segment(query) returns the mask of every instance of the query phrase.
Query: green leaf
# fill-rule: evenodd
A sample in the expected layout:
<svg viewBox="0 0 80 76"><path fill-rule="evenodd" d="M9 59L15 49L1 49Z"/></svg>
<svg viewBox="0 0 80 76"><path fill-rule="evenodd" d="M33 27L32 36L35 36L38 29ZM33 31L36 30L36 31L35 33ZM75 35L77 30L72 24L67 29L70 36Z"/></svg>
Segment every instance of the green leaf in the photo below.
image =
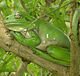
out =
<svg viewBox="0 0 80 76"><path fill-rule="evenodd" d="M20 60L12 53L6 52L1 48L0 49L0 72L12 72L16 71L20 64Z"/></svg>

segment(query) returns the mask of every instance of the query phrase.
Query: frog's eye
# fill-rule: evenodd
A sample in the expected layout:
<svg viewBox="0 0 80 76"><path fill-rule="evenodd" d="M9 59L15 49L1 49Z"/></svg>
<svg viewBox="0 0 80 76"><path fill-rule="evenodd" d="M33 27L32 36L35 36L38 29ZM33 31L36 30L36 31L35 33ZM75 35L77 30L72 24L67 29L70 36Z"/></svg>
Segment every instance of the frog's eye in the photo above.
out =
<svg viewBox="0 0 80 76"><path fill-rule="evenodd" d="M17 19L20 19L21 17L21 15L19 14L13 16Z"/></svg>

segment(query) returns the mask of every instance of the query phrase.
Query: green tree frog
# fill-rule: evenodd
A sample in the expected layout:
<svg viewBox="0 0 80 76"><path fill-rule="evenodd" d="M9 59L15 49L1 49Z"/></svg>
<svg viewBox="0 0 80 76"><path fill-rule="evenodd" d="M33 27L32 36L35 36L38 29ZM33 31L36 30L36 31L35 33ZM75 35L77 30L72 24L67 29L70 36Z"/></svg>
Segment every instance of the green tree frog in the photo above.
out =
<svg viewBox="0 0 80 76"><path fill-rule="evenodd" d="M5 25L9 30L13 30L10 33L14 36L17 41L22 44L29 47L30 48L35 52L33 53L43 58L52 62L53 62L61 64L65 66L69 66L70 62L70 55L69 51L70 53L69 47L70 49L70 42L66 34L64 33L59 29L50 23L44 20L45 19L40 19L35 22L33 23L35 24L29 25L28 24L28 20L27 22L26 17L24 17L18 13L17 14L13 14L9 16L5 19L4 20ZM26 34L27 34L31 37L27 38L26 38L19 32L24 31L26 30Z"/></svg>

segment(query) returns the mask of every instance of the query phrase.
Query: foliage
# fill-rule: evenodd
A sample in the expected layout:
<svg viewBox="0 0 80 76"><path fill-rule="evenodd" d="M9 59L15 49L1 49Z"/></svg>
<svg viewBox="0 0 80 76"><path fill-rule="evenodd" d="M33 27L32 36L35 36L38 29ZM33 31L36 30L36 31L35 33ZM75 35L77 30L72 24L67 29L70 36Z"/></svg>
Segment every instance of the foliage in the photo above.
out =
<svg viewBox="0 0 80 76"><path fill-rule="evenodd" d="M21 15L23 13L25 15L31 24L36 18L38 18L43 15L47 13L49 13L49 14L46 15L49 19L50 22L62 30L63 32L68 33L68 28L67 28L65 23L66 21L70 21L69 18L69 14L66 14L67 11L69 11L70 6L65 6L67 7L62 8L59 10L55 11L51 13L48 12L50 12L55 9L59 7L60 7L58 3L58 0L55 1L55 3L53 3L49 6L51 7L46 7L46 3L45 0L22 0L24 5L25 5L25 6L27 10L25 14L24 13L25 12L19 0L2 0L0 4L0 8L2 11L4 17L6 17L6 16L11 14L12 12L17 11L21 12ZM64 5L69 2L71 1L66 1L66 0L61 4Z"/></svg>
<svg viewBox="0 0 80 76"><path fill-rule="evenodd" d="M10 52L5 52L1 47L0 50L0 72L15 72L18 67L19 67L20 63L19 57L18 59L14 54Z"/></svg>
<svg viewBox="0 0 80 76"><path fill-rule="evenodd" d="M67 6L51 13L50 13L53 9L54 10L59 7L62 6L71 1L72 0L64 0L64 1L60 6L59 3L63 0L55 0L55 1L53 4L52 2L50 6L46 6L46 4L45 0L22 0L25 7L26 7L27 11L25 12L24 8L21 4L20 0L0 0L0 9L2 13L4 18L14 12L18 11L25 16L26 16L28 23L31 24L34 20L47 13L48 13L50 14L48 14L45 16L48 21L53 24L64 32L68 34L69 30L66 25L65 22L68 21L69 23L70 19L70 15L66 12L69 12L70 10L70 6ZM6 72L16 71L20 64L20 60L12 53L2 51L4 50L0 48L0 72L3 72L8 71ZM31 69L31 70L34 74L36 76L40 76L41 72L39 71L44 70L44 72L45 76L47 76L48 73L51 73L49 71L37 65L33 63L32 63L28 65L29 69ZM26 74L28 74L29 76L32 74L28 71Z"/></svg>

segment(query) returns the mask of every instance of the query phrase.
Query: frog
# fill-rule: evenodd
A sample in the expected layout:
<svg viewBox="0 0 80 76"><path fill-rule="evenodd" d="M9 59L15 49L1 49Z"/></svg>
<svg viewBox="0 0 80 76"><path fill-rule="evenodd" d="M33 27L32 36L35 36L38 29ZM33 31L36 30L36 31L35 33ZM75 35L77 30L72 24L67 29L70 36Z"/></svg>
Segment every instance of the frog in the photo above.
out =
<svg viewBox="0 0 80 76"><path fill-rule="evenodd" d="M29 25L27 22L28 22L24 16L18 13L16 14L12 14L10 15L5 19L4 20L5 27L10 30L12 31L10 32L14 37L17 41L23 45L28 47L34 51L33 53L49 61L60 64L65 66L69 66L70 64L70 41L66 34L64 33L58 28L52 24L45 20L41 18L42 19L39 19L32 24ZM26 34L30 36L27 38L25 38L20 32L22 31L26 31Z"/></svg>

